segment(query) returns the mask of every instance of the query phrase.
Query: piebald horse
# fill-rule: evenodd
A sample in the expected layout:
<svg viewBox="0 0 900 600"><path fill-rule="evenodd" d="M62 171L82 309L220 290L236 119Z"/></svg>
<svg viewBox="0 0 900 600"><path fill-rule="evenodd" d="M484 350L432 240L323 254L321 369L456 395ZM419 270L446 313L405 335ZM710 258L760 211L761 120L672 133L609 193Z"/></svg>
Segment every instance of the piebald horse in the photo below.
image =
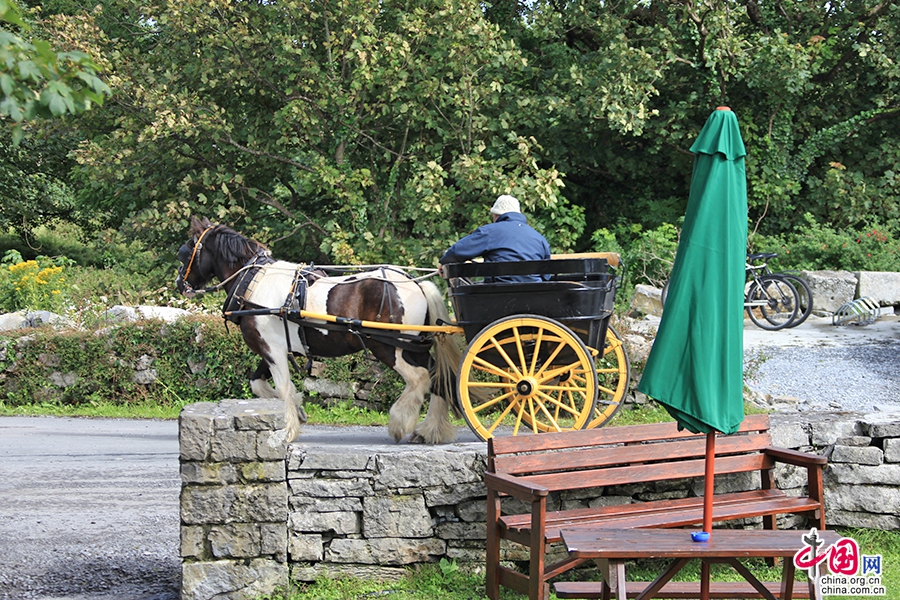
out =
<svg viewBox="0 0 900 600"><path fill-rule="evenodd" d="M455 440L455 430L449 419L449 409L458 414L454 374L463 353L459 342L450 334L425 335L415 327L450 322L442 296L433 282L412 280L401 268L386 266L344 276L327 276L323 270L272 259L264 246L225 226L194 218L191 223L190 238L178 251L180 264L176 286L180 292L190 297L199 292L223 288L227 293L223 313L238 324L247 346L262 359L250 379L251 390L259 398L279 398L285 402L287 440L295 440L306 417L301 398L289 375L293 355L337 357L367 349L379 360L396 371L405 381L405 388L390 410L388 433L398 442L410 435L410 442L443 443ZM308 313L341 317L356 320L410 325L409 330L392 331L354 328L318 320L297 320L300 308ZM420 409L429 390L431 394L426 418L417 425ZM216 278L220 283L207 290L202 287Z"/></svg>

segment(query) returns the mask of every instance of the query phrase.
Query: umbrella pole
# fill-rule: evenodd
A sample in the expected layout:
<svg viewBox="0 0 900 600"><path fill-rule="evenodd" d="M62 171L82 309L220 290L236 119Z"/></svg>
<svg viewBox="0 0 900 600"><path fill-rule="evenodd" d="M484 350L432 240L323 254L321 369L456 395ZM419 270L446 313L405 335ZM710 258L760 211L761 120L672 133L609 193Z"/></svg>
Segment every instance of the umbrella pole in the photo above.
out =
<svg viewBox="0 0 900 600"><path fill-rule="evenodd" d="M703 526L703 531L709 533L711 540L712 524L712 509L714 490L714 479L715 469L714 465L715 457L715 440L716 434L714 430L707 434L704 491ZM701 579L700 600L709 600L710 596L710 566L705 560L701 562Z"/></svg>
<svg viewBox="0 0 900 600"><path fill-rule="evenodd" d="M712 529L712 509L714 490L714 476L715 470L714 466L715 456L715 439L716 433L713 431L707 434L706 446L705 479L703 513L703 530L711 535Z"/></svg>

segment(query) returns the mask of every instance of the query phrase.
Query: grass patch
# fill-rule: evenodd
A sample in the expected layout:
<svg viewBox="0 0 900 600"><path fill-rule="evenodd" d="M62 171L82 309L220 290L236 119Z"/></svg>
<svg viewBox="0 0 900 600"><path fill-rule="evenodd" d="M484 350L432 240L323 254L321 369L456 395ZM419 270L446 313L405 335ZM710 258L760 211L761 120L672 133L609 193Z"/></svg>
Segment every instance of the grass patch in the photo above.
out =
<svg viewBox="0 0 900 600"><path fill-rule="evenodd" d="M124 405L107 402L90 402L83 404L62 404L45 402L34 404L12 404L0 400L0 416L48 416L71 417L110 418L135 419L153 419L172 420L177 418L183 406L166 403L143 402Z"/></svg>

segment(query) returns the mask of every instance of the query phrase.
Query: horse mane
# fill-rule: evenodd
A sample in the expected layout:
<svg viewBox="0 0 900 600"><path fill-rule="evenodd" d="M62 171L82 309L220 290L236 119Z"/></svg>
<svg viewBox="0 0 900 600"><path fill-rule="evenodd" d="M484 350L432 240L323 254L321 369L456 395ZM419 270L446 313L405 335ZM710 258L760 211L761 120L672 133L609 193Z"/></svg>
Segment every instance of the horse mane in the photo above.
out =
<svg viewBox="0 0 900 600"><path fill-rule="evenodd" d="M225 263L231 266L241 266L245 264L259 252L268 250L264 245L254 240L249 239L241 234L224 225L216 225L211 232L217 234L212 242L216 247L221 258Z"/></svg>

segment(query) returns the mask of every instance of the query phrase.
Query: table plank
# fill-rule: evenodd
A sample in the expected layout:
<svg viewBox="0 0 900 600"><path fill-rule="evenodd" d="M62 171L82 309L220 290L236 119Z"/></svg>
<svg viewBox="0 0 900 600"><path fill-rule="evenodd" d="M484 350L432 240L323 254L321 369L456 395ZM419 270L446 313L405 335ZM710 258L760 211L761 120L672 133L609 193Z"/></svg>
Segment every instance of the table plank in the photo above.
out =
<svg viewBox="0 0 900 600"><path fill-rule="evenodd" d="M693 542L690 530L672 529L607 529L598 528L565 530L560 533L571 557L591 559L603 558L620 560L650 558L781 557L791 557L805 545L802 539L809 531L789 530L714 530L708 542ZM837 542L841 537L836 531L818 531L826 546Z"/></svg>

